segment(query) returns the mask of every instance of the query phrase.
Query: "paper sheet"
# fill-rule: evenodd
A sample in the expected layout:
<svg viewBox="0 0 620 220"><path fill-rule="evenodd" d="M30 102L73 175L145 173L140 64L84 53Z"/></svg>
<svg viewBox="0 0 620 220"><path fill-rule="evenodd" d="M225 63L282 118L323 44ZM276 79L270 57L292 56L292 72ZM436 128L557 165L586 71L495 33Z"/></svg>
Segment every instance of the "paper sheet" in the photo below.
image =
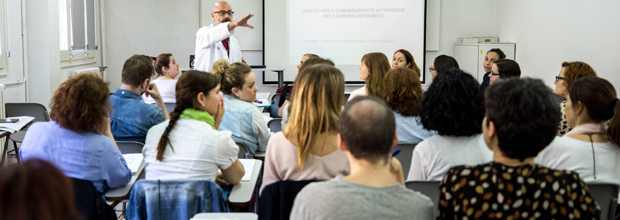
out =
<svg viewBox="0 0 620 220"><path fill-rule="evenodd" d="M140 153L132 153L130 154L123 154L123 156L125 159L130 170L131 170L132 174L135 174L138 170L140 166L143 159L143 155Z"/></svg>
<svg viewBox="0 0 620 220"><path fill-rule="evenodd" d="M253 172L255 161L254 159L239 159L245 170L245 173L241 180L242 181L250 181Z"/></svg>
<svg viewBox="0 0 620 220"><path fill-rule="evenodd" d="M15 133L17 131L21 130L26 124L35 119L35 117L27 116L19 116L17 117L7 117L7 119L15 119L15 118L19 119L19 121L14 123L0 123L0 130L7 131L11 133Z"/></svg>

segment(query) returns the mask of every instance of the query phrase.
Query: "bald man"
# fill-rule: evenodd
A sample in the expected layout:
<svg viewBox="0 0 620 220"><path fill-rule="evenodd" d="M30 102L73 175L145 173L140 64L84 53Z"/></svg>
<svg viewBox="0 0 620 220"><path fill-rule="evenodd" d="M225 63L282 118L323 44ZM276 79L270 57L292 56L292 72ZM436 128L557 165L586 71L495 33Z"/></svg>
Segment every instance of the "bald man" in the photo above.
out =
<svg viewBox="0 0 620 220"><path fill-rule="evenodd" d="M194 65L194 69L202 71L210 71L215 61L222 59L227 59L230 63L242 61L242 56L237 39L233 35L235 27L248 27L253 29L254 27L246 22L255 15L251 14L248 14L236 21L231 21L234 13L230 4L225 1L220 1L215 4L211 15L214 23L209 26L205 26L199 29L196 34L196 44Z"/></svg>

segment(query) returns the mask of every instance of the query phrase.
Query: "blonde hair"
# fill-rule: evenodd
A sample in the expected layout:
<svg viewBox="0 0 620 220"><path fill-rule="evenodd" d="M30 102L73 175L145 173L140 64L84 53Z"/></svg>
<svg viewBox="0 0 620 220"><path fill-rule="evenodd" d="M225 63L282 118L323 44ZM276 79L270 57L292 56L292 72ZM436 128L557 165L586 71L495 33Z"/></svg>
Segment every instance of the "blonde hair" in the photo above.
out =
<svg viewBox="0 0 620 220"><path fill-rule="evenodd" d="M338 133L338 119L344 99L344 77L341 71L332 66L324 64L315 64L307 67L298 75L294 82L294 86L291 95L291 107L290 116L283 131L284 136L296 146L298 150L298 169L302 170L309 153L315 145L316 141L318 135L324 133Z"/></svg>
<svg viewBox="0 0 620 220"><path fill-rule="evenodd" d="M213 64L213 68L210 72L219 78L221 86L220 90L227 95L232 95L232 88L244 89L242 88L245 83L245 77L251 72L251 68L247 64L240 62L230 64L226 59L220 59Z"/></svg>
<svg viewBox="0 0 620 220"><path fill-rule="evenodd" d="M366 85L367 95L373 95L379 97L381 96L383 85L383 79L385 75L391 68L390 64L386 55L379 52L369 53L363 56L362 61L369 70L369 74L366 81Z"/></svg>

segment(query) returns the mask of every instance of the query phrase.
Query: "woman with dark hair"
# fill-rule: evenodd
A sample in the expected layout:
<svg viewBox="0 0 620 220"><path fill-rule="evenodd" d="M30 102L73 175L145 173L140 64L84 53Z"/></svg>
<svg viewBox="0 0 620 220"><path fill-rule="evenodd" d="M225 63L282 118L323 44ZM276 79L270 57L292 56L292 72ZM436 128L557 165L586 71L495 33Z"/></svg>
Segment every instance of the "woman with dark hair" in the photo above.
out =
<svg viewBox="0 0 620 220"><path fill-rule="evenodd" d="M431 73L433 81L438 74L439 73L441 73L449 69L454 68L460 68L457 61L453 57L445 55L441 55L437 57L436 57L432 65L429 69Z"/></svg>
<svg viewBox="0 0 620 220"><path fill-rule="evenodd" d="M572 83L576 80L580 78L587 77L597 77L596 73L592 67L586 63L578 61L574 62L566 62L562 63L562 67L559 73L555 78L554 85L555 83L555 94L556 94L566 99L568 98L568 89ZM567 133L571 131L574 127L567 123L566 112L566 105L567 101L565 100L559 103L562 115L562 119L558 126L558 136L562 136Z"/></svg>
<svg viewBox="0 0 620 220"><path fill-rule="evenodd" d="M148 132L143 152L146 170L146 179L196 179L214 181L225 184L238 184L245 172L237 157L239 149L231 137L231 131L218 131L223 116L225 112L223 98L219 93L220 87L220 79L211 73L192 70L184 73L179 79L176 86L176 105L168 120L153 127ZM217 173L219 168L223 173Z"/></svg>
<svg viewBox="0 0 620 220"><path fill-rule="evenodd" d="M536 162L549 168L576 171L585 182L599 182L616 184L620 186L620 165L617 161L620 156L620 104L614 87L609 81L596 77L585 77L573 81L567 90L569 94L566 103L566 117L569 125L574 127L571 131L562 137L558 137L543 151L536 158ZM611 119L610 127L605 129L605 122Z"/></svg>
<svg viewBox="0 0 620 220"><path fill-rule="evenodd" d="M22 164L18 166L13 166L0 170L0 212L0 219L39 220L77 220L82 219L76 209L74 199L74 192L71 181L57 168L50 163L39 159L34 158L26 161Z"/></svg>
<svg viewBox="0 0 620 220"><path fill-rule="evenodd" d="M413 70L406 68L398 68L390 70L386 74L383 84L384 89L381 97L394 112L397 132L399 142L406 143L418 143L435 134L435 132L427 130L421 125L419 114L423 97L423 93L420 80Z"/></svg>
<svg viewBox="0 0 620 220"><path fill-rule="evenodd" d="M176 103L175 94L175 86L177 81L176 78L180 73L179 69L179 65L172 54L168 53L162 53L156 57L155 62L155 71L157 75L156 79L150 81L157 86L159 93L164 103ZM153 104L156 103L154 99L143 94L142 96L145 102L149 104Z"/></svg>
<svg viewBox="0 0 620 220"><path fill-rule="evenodd" d="M354 97L362 95L373 95L379 97L382 91L383 79L386 72L390 70L390 64L387 58L384 54L379 52L369 53L364 55L361 61L360 72L360 79L364 80L366 84L364 87L354 90L350 95L348 100L352 100Z"/></svg>
<svg viewBox="0 0 620 220"><path fill-rule="evenodd" d="M496 81L501 79L505 79L513 77L520 77L521 75L521 71L519 66L518 63L512 60L508 59L501 59L493 62L492 66L492 70L489 74L490 80L490 84L491 84Z"/></svg>
<svg viewBox="0 0 620 220"><path fill-rule="evenodd" d="M393 56L391 65L392 69L399 68L407 68L412 70L420 77L421 73L420 69L415 62L414 58L409 51L408 51L404 49L400 49L395 52Z"/></svg>
<svg viewBox="0 0 620 220"><path fill-rule="evenodd" d="M486 163L492 160L492 153L485 144L481 134L481 123L485 113L482 94L480 94L478 82L469 74L455 68L439 73L424 96L420 113L422 125L428 130L433 130L438 133L419 143L414 150L408 181L417 180L437 181L442 179L450 167L457 165Z"/></svg>
<svg viewBox="0 0 620 220"><path fill-rule="evenodd" d="M107 116L111 109L109 99L110 95L108 85L96 75L90 74L79 74L61 84L52 98L50 105L50 115L52 122L37 122L30 126L25 136L20 152L21 160L27 160L33 158L39 158L50 162L60 169L68 177L92 182L99 193L104 194L108 189L117 188L125 185L131 180L131 171L127 166L126 162L121 153L118 149L110 128L110 120Z"/></svg>
<svg viewBox="0 0 620 220"><path fill-rule="evenodd" d="M498 48L493 48L486 53L485 58L483 62L483 66L485 73L483 76L483 81L480 86L481 93L484 94L484 93L486 89L490 84L490 78L489 74L491 73L492 69L492 65L494 61L501 59L505 59L506 57L505 53L502 50Z"/></svg>

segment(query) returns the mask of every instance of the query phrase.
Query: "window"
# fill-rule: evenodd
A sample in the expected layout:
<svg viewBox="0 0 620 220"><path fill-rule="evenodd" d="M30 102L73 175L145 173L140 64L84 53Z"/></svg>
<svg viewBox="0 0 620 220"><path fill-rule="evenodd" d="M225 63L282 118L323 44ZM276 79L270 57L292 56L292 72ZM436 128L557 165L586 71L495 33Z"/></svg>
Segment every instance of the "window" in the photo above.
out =
<svg viewBox="0 0 620 220"><path fill-rule="evenodd" d="M6 12L5 14L6 1L0 1L0 75L8 75L8 67L7 69L8 58L7 54L9 53L7 50L8 35L8 31L6 29Z"/></svg>
<svg viewBox="0 0 620 220"><path fill-rule="evenodd" d="M97 48L96 30L98 30L96 19L96 7L95 0L59 0L59 45L61 66L66 66L93 63L97 62Z"/></svg>

